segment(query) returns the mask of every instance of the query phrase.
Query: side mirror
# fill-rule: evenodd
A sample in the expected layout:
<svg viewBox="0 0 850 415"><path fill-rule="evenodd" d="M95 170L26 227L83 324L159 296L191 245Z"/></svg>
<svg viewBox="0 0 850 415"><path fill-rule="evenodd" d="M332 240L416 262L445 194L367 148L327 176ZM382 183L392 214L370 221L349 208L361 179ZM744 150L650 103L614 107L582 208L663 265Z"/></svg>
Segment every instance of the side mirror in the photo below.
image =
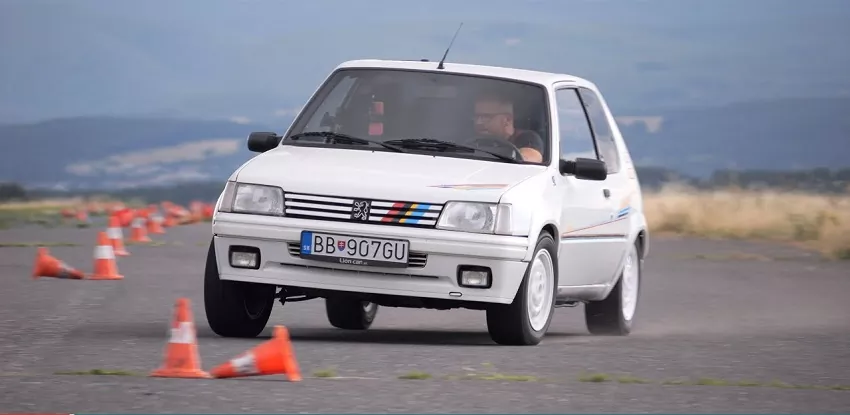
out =
<svg viewBox="0 0 850 415"><path fill-rule="evenodd" d="M270 150L278 146L282 137L279 136L272 132L252 132L249 136L247 142L247 146L250 151L262 153Z"/></svg>
<svg viewBox="0 0 850 415"><path fill-rule="evenodd" d="M589 180L602 181L607 178L607 167L605 163L599 160L586 158L576 158L575 161L570 161L562 159L559 162L559 171L563 174L572 175L581 180Z"/></svg>

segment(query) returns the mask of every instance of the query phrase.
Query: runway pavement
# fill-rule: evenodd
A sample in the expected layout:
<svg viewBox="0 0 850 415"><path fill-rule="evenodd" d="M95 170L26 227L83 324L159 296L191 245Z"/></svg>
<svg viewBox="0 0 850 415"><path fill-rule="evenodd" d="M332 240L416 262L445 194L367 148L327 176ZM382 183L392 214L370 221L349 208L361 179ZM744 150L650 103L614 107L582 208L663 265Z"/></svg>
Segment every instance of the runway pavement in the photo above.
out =
<svg viewBox="0 0 850 415"><path fill-rule="evenodd" d="M202 294L203 263L210 234L208 223L169 229L166 235L151 237L162 245L127 247L133 255L117 259L122 281L71 281L30 278L36 247L0 247L0 412L155 412L159 413L242 412L348 412L627 413L643 412L836 413L850 410L850 263L827 262L795 249L753 243L654 238L646 265L636 332L626 338L589 336L582 321L583 307L557 309L549 336L537 347L497 347L487 336L484 312L462 310L440 311L380 308L373 328L366 332L345 332L329 326L321 299L277 306L263 339L226 339L215 336L206 325ZM291 384L282 376L219 380L160 379L145 376L160 365L176 298L190 297L198 330L200 355L206 370L269 338L273 323L288 326L305 380ZM31 227L0 231L0 244L42 242L79 244L49 248L52 254L75 267L90 271L97 227L88 229ZM64 371L86 371L95 369L126 371L139 376L55 374ZM413 370L429 374L430 379L399 379ZM317 377L321 370L335 372L336 378Z"/></svg>

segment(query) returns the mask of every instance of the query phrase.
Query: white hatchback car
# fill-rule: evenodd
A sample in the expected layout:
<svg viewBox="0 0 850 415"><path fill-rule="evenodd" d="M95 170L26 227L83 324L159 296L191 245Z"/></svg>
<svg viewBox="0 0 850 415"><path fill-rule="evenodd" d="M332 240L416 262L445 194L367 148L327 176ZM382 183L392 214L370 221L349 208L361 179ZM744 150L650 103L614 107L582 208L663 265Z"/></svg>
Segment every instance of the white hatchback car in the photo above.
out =
<svg viewBox="0 0 850 415"><path fill-rule="evenodd" d="M329 322L340 329L369 329L379 306L442 309L462 308L485 310L490 337L498 344L537 345L549 328L555 307L584 304L589 332L625 335L632 330L648 236L639 182L626 145L602 95L593 83L575 76L497 67L417 61L355 60L340 64L318 88L283 136L265 132L250 134L247 148L259 153L230 176L216 206L206 266L204 298L208 323L219 336L256 337L267 324L274 301L287 302L324 298Z"/></svg>

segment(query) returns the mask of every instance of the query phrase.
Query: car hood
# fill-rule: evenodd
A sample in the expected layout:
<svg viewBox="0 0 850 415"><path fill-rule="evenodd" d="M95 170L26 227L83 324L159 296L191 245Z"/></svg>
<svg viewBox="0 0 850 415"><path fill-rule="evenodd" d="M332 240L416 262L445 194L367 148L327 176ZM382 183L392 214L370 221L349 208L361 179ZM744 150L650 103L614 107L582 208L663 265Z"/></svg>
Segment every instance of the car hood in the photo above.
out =
<svg viewBox="0 0 850 415"><path fill-rule="evenodd" d="M458 158L378 151L354 150L334 148L300 147L286 145L256 156L242 167L237 176L238 182L274 185L281 187L287 192L344 197L427 203L444 203L450 200L464 200L486 202L498 202L502 194L514 185L545 170L543 166L514 164Z"/></svg>

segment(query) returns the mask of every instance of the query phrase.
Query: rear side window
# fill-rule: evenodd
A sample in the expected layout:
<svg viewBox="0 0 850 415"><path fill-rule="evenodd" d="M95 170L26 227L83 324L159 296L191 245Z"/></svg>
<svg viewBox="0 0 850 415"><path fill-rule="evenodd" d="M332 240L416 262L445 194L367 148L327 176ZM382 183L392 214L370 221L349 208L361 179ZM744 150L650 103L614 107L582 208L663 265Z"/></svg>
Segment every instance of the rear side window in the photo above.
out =
<svg viewBox="0 0 850 415"><path fill-rule="evenodd" d="M605 112L597 95L592 91L586 88L580 88L579 92L591 124L592 129L601 160L605 162L607 166L607 170L609 174L617 173L620 168L620 163L616 145L614 140L612 131Z"/></svg>

